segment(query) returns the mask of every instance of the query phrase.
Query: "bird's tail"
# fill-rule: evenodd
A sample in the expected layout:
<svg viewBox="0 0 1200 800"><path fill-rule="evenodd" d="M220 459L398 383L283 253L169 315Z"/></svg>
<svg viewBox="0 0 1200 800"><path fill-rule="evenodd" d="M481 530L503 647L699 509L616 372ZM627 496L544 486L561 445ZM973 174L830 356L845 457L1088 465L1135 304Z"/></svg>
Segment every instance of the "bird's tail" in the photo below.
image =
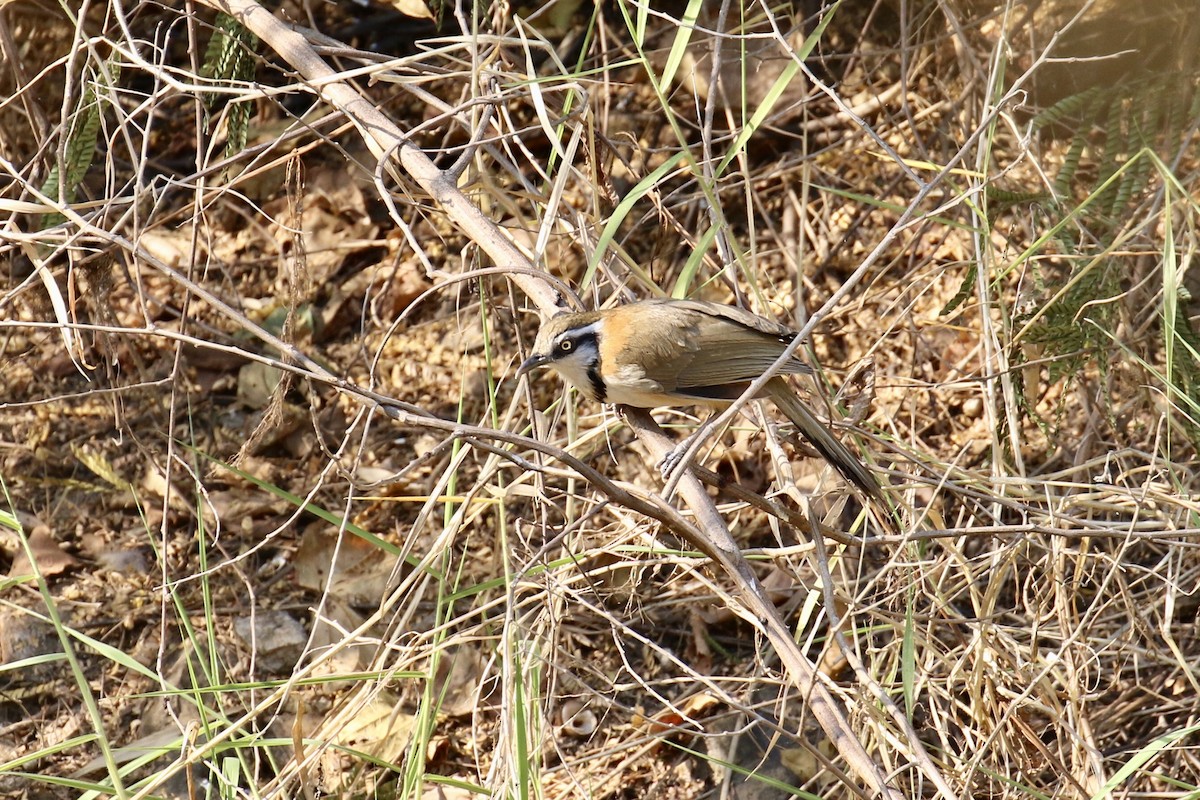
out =
<svg viewBox="0 0 1200 800"><path fill-rule="evenodd" d="M840 441L831 432L806 406L793 392L785 380L777 377L768 382L765 392L798 429L821 456L849 481L862 491L884 511L888 508L883 495L882 487L871 471Z"/></svg>

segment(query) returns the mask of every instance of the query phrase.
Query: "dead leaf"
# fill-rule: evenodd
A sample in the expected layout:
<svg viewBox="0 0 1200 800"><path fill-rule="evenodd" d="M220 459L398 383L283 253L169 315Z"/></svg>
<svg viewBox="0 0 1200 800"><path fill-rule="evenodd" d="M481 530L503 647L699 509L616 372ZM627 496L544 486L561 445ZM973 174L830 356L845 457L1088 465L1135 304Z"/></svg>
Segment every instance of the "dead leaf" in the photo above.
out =
<svg viewBox="0 0 1200 800"><path fill-rule="evenodd" d="M334 596L343 598L356 605L377 604L384 595L391 581L396 563L396 557L382 553L376 546L352 534L343 534L339 547L337 534L331 532L324 523L308 528L293 559L298 585L314 591L325 591Z"/></svg>
<svg viewBox="0 0 1200 800"><path fill-rule="evenodd" d="M391 0L391 5L398 11L406 16L418 19L423 19L434 20L435 18L433 14L421 0Z"/></svg>
<svg viewBox="0 0 1200 800"><path fill-rule="evenodd" d="M29 545L28 552L24 549L19 550L15 556L9 571L9 578L31 575L34 571L29 559L29 553L31 553L42 575L46 577L57 575L72 567L78 566L80 562L62 549L60 545L53 537L48 526L40 524L32 529L28 538Z"/></svg>

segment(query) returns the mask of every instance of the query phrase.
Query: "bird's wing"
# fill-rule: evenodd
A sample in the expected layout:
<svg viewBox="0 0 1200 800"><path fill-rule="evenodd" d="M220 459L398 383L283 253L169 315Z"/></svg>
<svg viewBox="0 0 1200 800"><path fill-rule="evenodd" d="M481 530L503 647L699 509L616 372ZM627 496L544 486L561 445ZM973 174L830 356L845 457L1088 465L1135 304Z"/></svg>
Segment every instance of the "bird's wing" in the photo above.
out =
<svg viewBox="0 0 1200 800"><path fill-rule="evenodd" d="M676 382L675 390L686 393L699 391L708 398L717 395L732 398L738 396L746 383L758 377L774 363L797 334L788 328L735 307L697 301L682 301L674 304L675 312L687 317L686 328L691 349L696 355L680 366L675 376ZM781 374L803 373L811 370L802 362L794 357L779 370ZM718 390L724 384L740 384L721 394Z"/></svg>
<svg viewBox="0 0 1200 800"><path fill-rule="evenodd" d="M697 300L662 300L653 302L669 304L681 311L687 311L718 319L722 319L734 324L783 341L785 345L790 343L796 335L795 331L781 324L736 306Z"/></svg>

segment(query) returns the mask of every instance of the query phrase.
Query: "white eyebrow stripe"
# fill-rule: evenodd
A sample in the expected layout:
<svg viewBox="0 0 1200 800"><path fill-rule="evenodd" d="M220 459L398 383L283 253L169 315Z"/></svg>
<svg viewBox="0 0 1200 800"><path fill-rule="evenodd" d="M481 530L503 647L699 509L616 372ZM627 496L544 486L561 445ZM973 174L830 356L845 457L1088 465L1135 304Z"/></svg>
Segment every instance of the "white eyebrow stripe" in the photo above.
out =
<svg viewBox="0 0 1200 800"><path fill-rule="evenodd" d="M582 327L569 329L560 334L556 339L556 343L568 339L576 340L590 336L599 336L601 321L597 321Z"/></svg>

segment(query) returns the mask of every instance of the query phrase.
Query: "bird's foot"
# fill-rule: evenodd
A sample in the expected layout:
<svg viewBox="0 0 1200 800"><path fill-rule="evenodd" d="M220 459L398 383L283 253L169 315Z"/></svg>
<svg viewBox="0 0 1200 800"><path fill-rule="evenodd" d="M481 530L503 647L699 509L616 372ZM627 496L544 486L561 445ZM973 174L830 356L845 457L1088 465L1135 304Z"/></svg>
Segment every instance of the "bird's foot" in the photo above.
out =
<svg viewBox="0 0 1200 800"><path fill-rule="evenodd" d="M701 427L678 443L662 459L658 464L658 468L663 479L668 480L675 475L678 468L685 460L690 461L693 454L693 445L697 445L697 438L705 436L707 425Z"/></svg>
<svg viewBox="0 0 1200 800"><path fill-rule="evenodd" d="M673 474L678 466L688 456L688 441L685 441L678 444L665 455L659 462L657 466L661 476L665 480L669 479Z"/></svg>

